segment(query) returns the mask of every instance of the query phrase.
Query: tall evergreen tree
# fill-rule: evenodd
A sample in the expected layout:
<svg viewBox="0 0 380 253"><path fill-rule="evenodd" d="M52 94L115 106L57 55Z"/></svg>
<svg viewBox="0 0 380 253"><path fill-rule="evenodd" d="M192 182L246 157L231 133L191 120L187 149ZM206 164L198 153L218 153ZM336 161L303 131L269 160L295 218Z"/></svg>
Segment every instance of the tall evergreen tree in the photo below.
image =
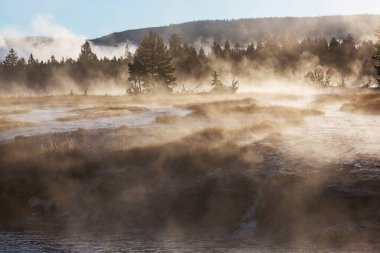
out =
<svg viewBox="0 0 380 253"><path fill-rule="evenodd" d="M224 59L229 59L229 58L231 54L231 46L229 41L227 41L229 40L225 41L224 47L223 54Z"/></svg>
<svg viewBox="0 0 380 253"><path fill-rule="evenodd" d="M177 34L173 34L169 40L169 50L172 57L175 58L179 56L181 52L182 48L182 42L180 36Z"/></svg>
<svg viewBox="0 0 380 253"><path fill-rule="evenodd" d="M127 62L127 63L131 63L133 60L133 56L131 52L130 52L128 40L125 45L125 50L124 57Z"/></svg>
<svg viewBox="0 0 380 253"><path fill-rule="evenodd" d="M137 59L135 59L133 63L129 63L128 66L129 78L128 80L132 82L132 85L127 91L128 94L135 94L144 92L147 87L145 86L144 88L144 79L147 75L147 70L143 64Z"/></svg>
<svg viewBox="0 0 380 253"><path fill-rule="evenodd" d="M4 66L9 68L14 67L16 66L18 61L18 57L17 54L13 48L11 48L4 61L3 60L3 64Z"/></svg>
<svg viewBox="0 0 380 253"><path fill-rule="evenodd" d="M379 28L375 35L376 35L377 40L375 46L376 50L374 56L373 54L373 58L375 62L375 68L377 72L377 75L376 78L379 86L380 84L380 28Z"/></svg>
<svg viewBox="0 0 380 253"><path fill-rule="evenodd" d="M87 41L81 46L81 50L78 61L79 62L83 64L90 64L94 63L98 61L98 59L96 55L92 50L89 42Z"/></svg>
<svg viewBox="0 0 380 253"><path fill-rule="evenodd" d="M256 54L255 49L255 47L253 43L252 43L249 45L248 46L246 50L246 55L248 59L253 60L254 60Z"/></svg>
<svg viewBox="0 0 380 253"><path fill-rule="evenodd" d="M163 41L162 37L158 36L156 32L151 31L144 38L136 52L134 59L134 63L138 61L144 66L146 73L145 83L149 83L154 91L172 91L176 84L175 83L176 77L175 79L174 72L175 70L171 63L172 59L168 50Z"/></svg>
<svg viewBox="0 0 380 253"><path fill-rule="evenodd" d="M205 51L203 47L201 47L198 53L199 58L203 60L204 58L205 60L207 56L206 55Z"/></svg>
<svg viewBox="0 0 380 253"><path fill-rule="evenodd" d="M32 55L34 54L30 54L28 61L28 65L34 65L38 64L38 60L35 60L34 56Z"/></svg>
<svg viewBox="0 0 380 253"><path fill-rule="evenodd" d="M58 63L58 62L53 54L50 58L49 62L53 65L57 65Z"/></svg>
<svg viewBox="0 0 380 253"><path fill-rule="evenodd" d="M350 34L348 34L344 40L343 39L342 46L344 50L345 56L346 56L348 61L352 62L356 56L356 48L355 41L352 35Z"/></svg>
<svg viewBox="0 0 380 253"><path fill-rule="evenodd" d="M223 84L219 78L219 77L216 71L214 71L211 75L212 79L211 84L214 88L214 89L218 88L223 87Z"/></svg>
<svg viewBox="0 0 380 253"><path fill-rule="evenodd" d="M217 41L214 41L211 50L212 48L212 52L215 57L218 58L222 57L223 51L220 45Z"/></svg>
<svg viewBox="0 0 380 253"><path fill-rule="evenodd" d="M74 79L78 80L84 87L82 88L87 88L89 84L88 81L92 78L98 73L98 68L97 70L98 64L98 59L96 55L92 50L89 42L87 40L81 47L81 51L78 58L77 62L72 62L74 63L72 66L71 70L74 77Z"/></svg>

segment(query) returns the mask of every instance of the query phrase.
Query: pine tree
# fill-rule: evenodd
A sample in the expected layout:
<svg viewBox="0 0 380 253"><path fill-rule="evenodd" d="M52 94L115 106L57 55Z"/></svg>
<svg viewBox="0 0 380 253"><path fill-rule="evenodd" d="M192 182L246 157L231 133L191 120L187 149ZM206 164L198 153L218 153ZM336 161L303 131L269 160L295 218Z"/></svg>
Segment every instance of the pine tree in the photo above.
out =
<svg viewBox="0 0 380 253"><path fill-rule="evenodd" d="M38 64L38 60L35 60L33 54L30 54L28 61L28 65L34 65Z"/></svg>
<svg viewBox="0 0 380 253"><path fill-rule="evenodd" d="M350 34L348 34L342 43L342 55L340 56L341 60L341 64L343 68L346 72L350 72L350 70L352 66L352 62L355 60L357 51L356 48L355 41L352 35Z"/></svg>
<svg viewBox="0 0 380 253"><path fill-rule="evenodd" d="M175 70L171 63L172 59L170 55L169 51L165 45L162 38L158 36L156 32L150 31L147 36L145 36L140 46L137 50L135 56L134 63L138 61L145 67L146 73L145 83L149 83L154 91L172 91L176 84L175 83L176 77L175 79L174 72Z"/></svg>
<svg viewBox="0 0 380 253"><path fill-rule="evenodd" d="M219 43L215 41L214 41L211 49L212 49L213 54L216 58L220 58L222 56L223 52L223 51Z"/></svg>
<svg viewBox="0 0 380 253"><path fill-rule="evenodd" d="M81 83L82 85L86 86L90 85L87 82L96 75L99 66L97 64L99 61L96 55L92 50L89 42L87 40L81 47L81 51L78 58L77 62L73 61L73 63L71 67L72 74L75 80ZM70 66L70 62L68 62L69 64Z"/></svg>
<svg viewBox="0 0 380 253"><path fill-rule="evenodd" d="M223 53L223 57L226 59L228 59L230 57L231 53L231 47L229 42L228 40L226 41L225 42Z"/></svg>
<svg viewBox="0 0 380 253"><path fill-rule="evenodd" d="M58 63L58 62L53 54L50 59L50 63L54 65L57 65Z"/></svg>
<svg viewBox="0 0 380 253"><path fill-rule="evenodd" d="M172 57L175 58L179 56L181 52L182 48L182 42L180 36L177 34L173 34L169 40L169 51Z"/></svg>
<svg viewBox="0 0 380 253"><path fill-rule="evenodd" d="M215 89L220 88L218 87L223 87L223 85L221 81L219 79L218 75L216 71L214 71L211 75L212 79L211 84L214 88Z"/></svg>
<svg viewBox="0 0 380 253"><path fill-rule="evenodd" d="M248 46L246 50L246 56L249 58L247 59L253 60L255 57L255 47L253 43L252 43L249 45Z"/></svg>
<svg viewBox="0 0 380 253"><path fill-rule="evenodd" d="M98 61L98 59L95 53L93 53L89 42L87 41L81 46L81 50L78 61L79 62L83 64L90 64L94 63Z"/></svg>
<svg viewBox="0 0 380 253"><path fill-rule="evenodd" d="M16 66L18 61L18 57L17 54L13 48L11 48L8 54L3 62L3 65L6 67L11 68Z"/></svg>
<svg viewBox="0 0 380 253"><path fill-rule="evenodd" d="M137 59L135 59L133 63L129 63L128 66L129 78L128 80L132 82L132 85L127 91L128 94L133 94L142 93L144 90L148 88L145 84L145 88L144 86L144 77L146 77L147 73L147 71L144 65Z"/></svg>
<svg viewBox="0 0 380 253"><path fill-rule="evenodd" d="M380 27L379 29L376 33L377 41L375 45L376 51L372 58L375 62L375 68L377 72L377 77L376 77L379 87L380 85Z"/></svg>
<svg viewBox="0 0 380 253"><path fill-rule="evenodd" d="M202 59L202 60L207 58L205 51L203 47L201 47L198 54L199 58Z"/></svg>
<svg viewBox="0 0 380 253"><path fill-rule="evenodd" d="M133 57L131 51L130 53L129 44L130 43L126 42L125 47L125 52L124 57L127 62L127 63L131 63L133 61Z"/></svg>

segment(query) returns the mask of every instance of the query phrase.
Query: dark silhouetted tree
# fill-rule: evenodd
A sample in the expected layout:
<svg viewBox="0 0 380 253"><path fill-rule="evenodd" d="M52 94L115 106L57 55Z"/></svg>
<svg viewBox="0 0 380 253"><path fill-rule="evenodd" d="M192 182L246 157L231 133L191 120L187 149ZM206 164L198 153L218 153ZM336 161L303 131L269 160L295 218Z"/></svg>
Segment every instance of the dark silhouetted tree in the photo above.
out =
<svg viewBox="0 0 380 253"><path fill-rule="evenodd" d="M91 64L96 63L96 62L98 59L95 53L93 53L89 42L87 40L81 47L81 51L79 56L78 61L79 62L83 64Z"/></svg>
<svg viewBox="0 0 380 253"><path fill-rule="evenodd" d="M170 37L169 42L169 51L172 57L174 58L179 57L179 56L182 52L182 44L180 36L178 34L174 34Z"/></svg>
<svg viewBox="0 0 380 253"><path fill-rule="evenodd" d="M98 59L96 55L92 50L89 42L87 40L81 47L81 51L78 58L77 62L72 65L72 73L75 79L80 82L84 87L88 87L89 83L85 83L90 80L88 79L92 79L96 78L96 74L98 73L98 68L97 62L98 64Z"/></svg>
<svg viewBox="0 0 380 253"><path fill-rule="evenodd" d="M34 66L38 64L38 60L35 59L33 55L34 54L30 54L28 61L28 65L30 65Z"/></svg>
<svg viewBox="0 0 380 253"><path fill-rule="evenodd" d="M127 41L125 45L125 50L124 57L127 63L131 63L133 60L133 56L131 52L130 53L129 44Z"/></svg>
<svg viewBox="0 0 380 253"><path fill-rule="evenodd" d="M198 55L201 60L203 60L207 58L205 51L203 47L201 47L199 51Z"/></svg>
<svg viewBox="0 0 380 253"><path fill-rule="evenodd" d="M128 65L129 79L132 83L132 85L127 89L127 93L130 94L134 94L143 93L147 87L144 87L144 77L145 79L148 73L147 70L143 64L137 59L135 59L133 63L129 63Z"/></svg>
<svg viewBox="0 0 380 253"><path fill-rule="evenodd" d="M227 41L229 40L225 41L223 52L223 54L222 54L224 59L229 59L231 55L231 46L229 41Z"/></svg>
<svg viewBox="0 0 380 253"><path fill-rule="evenodd" d="M223 51L219 43L215 41L214 41L211 50L212 48L212 52L215 57L218 58L222 57L223 53Z"/></svg>
<svg viewBox="0 0 380 253"><path fill-rule="evenodd" d="M372 58L375 62L375 68L377 73L376 74L376 78L379 86L380 84L380 27L375 34L377 40L375 46L375 52Z"/></svg>
<svg viewBox="0 0 380 253"><path fill-rule="evenodd" d="M5 58L4 62L3 60L3 65L8 68L14 67L16 66L18 61L18 57L17 54L13 48L11 48L9 52Z"/></svg>
<svg viewBox="0 0 380 253"><path fill-rule="evenodd" d="M211 84L215 90L215 88L223 87L223 84L219 78L219 77L216 71L214 71L211 75L212 79Z"/></svg>
<svg viewBox="0 0 380 253"><path fill-rule="evenodd" d="M49 63L53 64L51 65L55 65L59 64L54 55L52 55L49 60Z"/></svg>
<svg viewBox="0 0 380 253"><path fill-rule="evenodd" d="M145 85L146 87L148 82L151 86L153 91L162 91L171 92L175 86L175 81L176 79L174 75L175 70L171 63L172 59L170 55L169 51L165 45L162 38L158 36L156 32L150 31L144 38L136 52L134 60L140 62L144 67L146 71Z"/></svg>

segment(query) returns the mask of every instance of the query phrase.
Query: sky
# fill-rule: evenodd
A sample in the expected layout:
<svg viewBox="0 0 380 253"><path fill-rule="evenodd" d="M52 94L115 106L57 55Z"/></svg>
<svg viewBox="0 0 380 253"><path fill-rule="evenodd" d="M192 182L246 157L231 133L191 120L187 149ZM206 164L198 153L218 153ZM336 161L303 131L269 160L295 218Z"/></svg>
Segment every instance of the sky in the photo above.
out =
<svg viewBox="0 0 380 253"><path fill-rule="evenodd" d="M16 31L28 36L37 35L48 35L46 34L35 34L44 29L36 29L35 20L44 17L74 33L79 34L91 39L99 37L114 32L140 28L159 26L180 23L189 21L211 19L232 19L266 17L305 16L339 15L360 14L380 14L380 0L230 0L226 1L216 0L0 0L0 32Z"/></svg>

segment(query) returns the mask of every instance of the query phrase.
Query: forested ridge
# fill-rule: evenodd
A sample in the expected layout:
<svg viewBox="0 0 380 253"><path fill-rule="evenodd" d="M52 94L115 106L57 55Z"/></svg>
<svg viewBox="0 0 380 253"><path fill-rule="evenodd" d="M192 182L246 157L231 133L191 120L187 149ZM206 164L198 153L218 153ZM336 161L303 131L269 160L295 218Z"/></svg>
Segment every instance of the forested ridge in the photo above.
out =
<svg viewBox="0 0 380 253"><path fill-rule="evenodd" d="M347 16L300 17L285 17L251 18L232 20L207 20L187 22L182 24L174 24L167 26L128 30L114 33L92 40L93 43L108 46L115 46L126 41L136 44L140 44L146 34L151 30L155 31L160 36L167 40L174 34L178 34L185 42L194 46L200 43L209 42L213 40L222 41L228 40L234 43L238 43L243 45L247 45L254 41L264 40L268 34L279 37L283 36L289 33L294 35L297 40L301 40L308 37L314 39L322 37L329 39L335 37L342 39L350 32L359 42L372 36L376 30L380 21L380 15L349 15Z"/></svg>

